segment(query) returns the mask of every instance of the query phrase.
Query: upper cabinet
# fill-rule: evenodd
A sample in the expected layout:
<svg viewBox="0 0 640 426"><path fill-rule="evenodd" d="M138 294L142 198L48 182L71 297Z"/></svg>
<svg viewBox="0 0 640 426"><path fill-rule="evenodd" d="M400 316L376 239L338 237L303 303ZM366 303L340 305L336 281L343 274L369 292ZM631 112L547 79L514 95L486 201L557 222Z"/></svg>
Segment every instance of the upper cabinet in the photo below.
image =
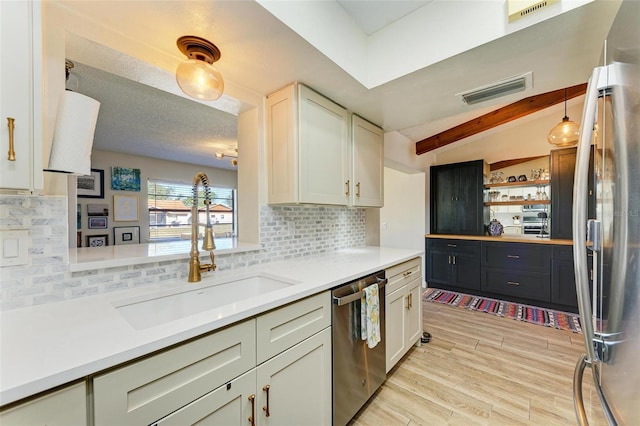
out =
<svg viewBox="0 0 640 426"><path fill-rule="evenodd" d="M382 207L382 187L383 159L382 130L354 115L353 132L350 131L351 117L346 109L301 84L292 84L267 97L267 149L268 171L268 203L273 204L294 204L301 203Z"/></svg>
<svg viewBox="0 0 640 426"><path fill-rule="evenodd" d="M484 175L488 168L487 163L482 160L435 166L431 166L430 173L430 190L431 198L430 203L431 233L438 234L452 234L483 235L485 231L485 224L489 222L489 208L484 206L483 193Z"/></svg>
<svg viewBox="0 0 640 426"><path fill-rule="evenodd" d="M353 156L351 202L352 206L369 207L383 207L384 135L383 130L354 114L352 120Z"/></svg>
<svg viewBox="0 0 640 426"><path fill-rule="evenodd" d="M2 65L0 72L0 155L0 188L31 191L35 189L41 189L43 185L42 158L42 60L41 2L27 1L11 2L1 1L0 6L0 58Z"/></svg>

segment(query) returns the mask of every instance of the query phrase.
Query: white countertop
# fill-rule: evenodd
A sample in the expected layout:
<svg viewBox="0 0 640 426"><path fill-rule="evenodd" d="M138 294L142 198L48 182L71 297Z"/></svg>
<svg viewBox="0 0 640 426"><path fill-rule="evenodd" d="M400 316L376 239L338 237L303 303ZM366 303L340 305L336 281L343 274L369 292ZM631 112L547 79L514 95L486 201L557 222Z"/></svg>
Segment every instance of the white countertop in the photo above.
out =
<svg viewBox="0 0 640 426"><path fill-rule="evenodd" d="M57 386L76 380L185 340L253 316L282 305L325 290L424 254L418 250L371 247L344 249L330 254L304 257L240 270L205 273L201 283L169 282L150 286L7 311L0 313L0 406ZM253 274L258 272L278 276L300 283L268 293L144 329L135 329L115 308L124 301L149 298L169 292L177 293L214 285L245 274Z"/></svg>

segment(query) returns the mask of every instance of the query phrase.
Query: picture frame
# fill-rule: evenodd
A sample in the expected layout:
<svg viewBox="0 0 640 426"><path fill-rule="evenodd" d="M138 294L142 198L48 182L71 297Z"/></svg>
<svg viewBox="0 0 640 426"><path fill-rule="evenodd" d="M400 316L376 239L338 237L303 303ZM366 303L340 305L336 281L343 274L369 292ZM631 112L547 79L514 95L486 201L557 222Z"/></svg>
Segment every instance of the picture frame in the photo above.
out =
<svg viewBox="0 0 640 426"><path fill-rule="evenodd" d="M76 185L77 187L77 197L82 198L104 198L104 170L98 169L91 169L91 174L84 176L78 176Z"/></svg>
<svg viewBox="0 0 640 426"><path fill-rule="evenodd" d="M112 167L111 186L112 190L131 191L139 192L141 188L140 174L141 175L140 169L123 167L114 166Z"/></svg>
<svg viewBox="0 0 640 426"><path fill-rule="evenodd" d="M113 227L114 239L114 245L139 244L140 242L140 226L128 226L126 227Z"/></svg>
<svg viewBox="0 0 640 426"><path fill-rule="evenodd" d="M108 216L109 214L109 208L108 204L87 204L87 215L90 216Z"/></svg>
<svg viewBox="0 0 640 426"><path fill-rule="evenodd" d="M108 246L108 235L104 234L102 235L90 235L86 237L87 243L87 247L101 247Z"/></svg>
<svg viewBox="0 0 640 426"><path fill-rule="evenodd" d="M129 221L138 221L138 196L134 195L114 195L114 221L118 222Z"/></svg>
<svg viewBox="0 0 640 426"><path fill-rule="evenodd" d="M108 227L108 218L103 216L92 216L88 217L88 228L91 229L107 229Z"/></svg>

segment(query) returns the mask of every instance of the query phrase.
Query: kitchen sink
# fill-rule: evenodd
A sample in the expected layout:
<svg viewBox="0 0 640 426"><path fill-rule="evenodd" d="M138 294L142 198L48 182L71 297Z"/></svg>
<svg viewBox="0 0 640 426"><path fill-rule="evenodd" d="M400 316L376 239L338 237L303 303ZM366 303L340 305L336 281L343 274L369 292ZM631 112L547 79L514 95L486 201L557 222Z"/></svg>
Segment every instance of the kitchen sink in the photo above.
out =
<svg viewBox="0 0 640 426"><path fill-rule="evenodd" d="M199 286L197 289L169 294L155 295L151 298L141 299L132 299L115 303L117 311L136 329L144 329L206 311L237 303L258 296L288 287L300 282L268 274L256 274L215 283L209 286Z"/></svg>

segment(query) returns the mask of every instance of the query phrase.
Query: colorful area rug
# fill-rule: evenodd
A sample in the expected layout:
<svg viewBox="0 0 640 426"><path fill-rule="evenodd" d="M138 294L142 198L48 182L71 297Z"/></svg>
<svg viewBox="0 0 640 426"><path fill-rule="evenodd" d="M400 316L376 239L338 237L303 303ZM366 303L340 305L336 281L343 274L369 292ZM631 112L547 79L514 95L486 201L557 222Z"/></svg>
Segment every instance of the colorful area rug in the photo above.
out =
<svg viewBox="0 0 640 426"><path fill-rule="evenodd" d="M423 295L423 301L439 303L492 314L498 316L545 326L563 330L569 330L575 333L581 333L581 328L579 315L515 303L476 296L448 291L433 288L429 288Z"/></svg>

